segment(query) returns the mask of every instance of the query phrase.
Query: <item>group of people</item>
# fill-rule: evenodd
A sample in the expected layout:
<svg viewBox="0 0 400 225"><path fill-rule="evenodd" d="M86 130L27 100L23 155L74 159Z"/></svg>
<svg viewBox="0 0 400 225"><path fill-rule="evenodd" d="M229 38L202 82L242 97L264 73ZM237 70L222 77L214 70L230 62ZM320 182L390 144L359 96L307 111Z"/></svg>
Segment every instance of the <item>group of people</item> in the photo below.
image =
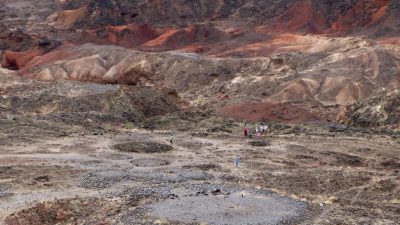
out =
<svg viewBox="0 0 400 225"><path fill-rule="evenodd" d="M246 124L245 125L243 132L245 137L252 137L253 135L256 136L261 136L266 135L269 131L269 129L268 125L264 124L260 124L260 126L257 126L255 129L251 130L248 128Z"/></svg>

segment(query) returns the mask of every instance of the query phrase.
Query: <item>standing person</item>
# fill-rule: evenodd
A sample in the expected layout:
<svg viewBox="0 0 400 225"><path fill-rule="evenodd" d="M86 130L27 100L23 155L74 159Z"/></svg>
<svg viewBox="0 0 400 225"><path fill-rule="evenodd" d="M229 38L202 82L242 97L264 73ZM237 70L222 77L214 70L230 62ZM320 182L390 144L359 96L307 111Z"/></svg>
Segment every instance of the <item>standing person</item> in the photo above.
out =
<svg viewBox="0 0 400 225"><path fill-rule="evenodd" d="M240 158L239 157L235 159L234 162L236 167L239 167L240 162Z"/></svg>
<svg viewBox="0 0 400 225"><path fill-rule="evenodd" d="M265 135L267 131L266 128L267 127L263 124L261 125L262 129L262 135Z"/></svg>
<svg viewBox="0 0 400 225"><path fill-rule="evenodd" d="M243 132L245 137L249 136L248 135L248 131L249 131L247 127L245 125Z"/></svg>

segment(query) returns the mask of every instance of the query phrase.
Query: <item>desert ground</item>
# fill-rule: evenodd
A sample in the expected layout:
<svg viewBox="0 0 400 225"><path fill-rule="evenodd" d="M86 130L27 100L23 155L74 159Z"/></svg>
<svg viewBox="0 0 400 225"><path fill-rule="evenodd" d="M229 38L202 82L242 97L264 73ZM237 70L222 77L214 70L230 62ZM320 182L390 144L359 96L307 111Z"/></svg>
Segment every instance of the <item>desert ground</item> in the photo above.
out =
<svg viewBox="0 0 400 225"><path fill-rule="evenodd" d="M242 136L242 122L214 117L201 118L193 116L198 125L180 126L176 119L168 129L135 127L112 123L93 129L81 125L69 126L53 122L35 120L17 117L11 118L1 118L0 217L1 223L9 225L38 224L319 224L397 224L400 219L400 169L399 154L400 134L392 132L346 128L337 130L334 125L318 124L307 124L294 126L270 123L271 130L266 136L250 138ZM156 120L151 120L150 124L162 124ZM241 162L236 166L234 161L239 158ZM170 117L159 120L167 121Z"/></svg>

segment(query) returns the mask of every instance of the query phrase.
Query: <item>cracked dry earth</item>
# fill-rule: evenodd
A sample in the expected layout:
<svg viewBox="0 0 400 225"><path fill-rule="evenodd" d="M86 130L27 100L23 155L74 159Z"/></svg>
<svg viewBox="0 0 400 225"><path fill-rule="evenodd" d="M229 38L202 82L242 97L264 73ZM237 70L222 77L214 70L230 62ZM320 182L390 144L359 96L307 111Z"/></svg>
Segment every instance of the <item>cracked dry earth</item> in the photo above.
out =
<svg viewBox="0 0 400 225"><path fill-rule="evenodd" d="M0 224L14 225L33 224L319 224L397 224L400 219L400 178L399 139L395 136L355 133L351 134L320 131L312 134L293 133L283 134L270 134L265 141L253 141L231 134L194 135L186 132L152 131L134 129L117 131L99 136L75 136L51 137L28 143L10 140L1 146L0 163ZM241 161L239 167L235 167L234 160L239 157ZM170 143L171 137L174 137L172 147Z"/></svg>

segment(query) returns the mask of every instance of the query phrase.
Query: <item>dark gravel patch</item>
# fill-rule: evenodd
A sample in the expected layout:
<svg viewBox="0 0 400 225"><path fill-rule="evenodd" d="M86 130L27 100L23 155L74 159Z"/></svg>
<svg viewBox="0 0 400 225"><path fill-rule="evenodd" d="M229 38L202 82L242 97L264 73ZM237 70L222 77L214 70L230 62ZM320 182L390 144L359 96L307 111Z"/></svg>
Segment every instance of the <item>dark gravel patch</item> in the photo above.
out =
<svg viewBox="0 0 400 225"><path fill-rule="evenodd" d="M169 165L170 163L169 161L160 159L152 158L144 158L140 159L135 159L130 162L135 166L140 167L155 167Z"/></svg>
<svg viewBox="0 0 400 225"><path fill-rule="evenodd" d="M159 171L155 170L150 173L143 173L141 172L137 173L134 169L129 174L129 179L144 182L148 182L154 184L160 184L165 183L169 184L180 183L191 181L210 181L216 179L212 174L201 171L192 170L184 169L173 169L166 171Z"/></svg>
<svg viewBox="0 0 400 225"><path fill-rule="evenodd" d="M127 143L122 143L114 145L114 149L124 152L145 153L163 153L168 152L173 150L173 147L169 145L153 142L125 142Z"/></svg>
<svg viewBox="0 0 400 225"><path fill-rule="evenodd" d="M253 140L255 141L251 141L250 140L249 145L256 147L264 147L269 146L271 145L270 141L264 140Z"/></svg>
<svg viewBox="0 0 400 225"><path fill-rule="evenodd" d="M119 171L98 171L100 172L95 172L89 173L83 176L80 181L78 185L78 187L88 189L103 189L108 188L123 181L127 176L127 174Z"/></svg>

